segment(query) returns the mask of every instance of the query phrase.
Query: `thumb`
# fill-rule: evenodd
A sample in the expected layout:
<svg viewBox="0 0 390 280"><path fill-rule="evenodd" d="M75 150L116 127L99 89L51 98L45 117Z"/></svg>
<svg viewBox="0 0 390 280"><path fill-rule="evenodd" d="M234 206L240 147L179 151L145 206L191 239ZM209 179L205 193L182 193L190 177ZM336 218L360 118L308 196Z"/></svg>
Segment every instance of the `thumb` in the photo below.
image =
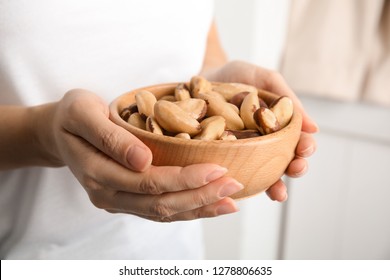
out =
<svg viewBox="0 0 390 280"><path fill-rule="evenodd" d="M140 140L132 134L123 128L113 123L109 118L109 111L108 107L100 98L93 94L88 92L82 92L85 94L77 96L79 106L74 106L70 117L74 120L67 123L66 130L81 137L105 154L109 157L130 169L134 171L144 171L150 167L152 160L152 154L149 148ZM89 105L87 111L83 105Z"/></svg>
<svg viewBox="0 0 390 280"><path fill-rule="evenodd" d="M302 124L302 131L304 131L308 133L315 133L319 131L319 128L316 122L312 119L311 118L307 113L307 112L303 110L303 107L301 112L303 117Z"/></svg>
<svg viewBox="0 0 390 280"><path fill-rule="evenodd" d="M138 171L140 172L144 171L150 167L152 160L152 153L148 147L141 141L132 134L126 130L120 127L113 123L111 123L114 127L112 135L111 133L112 140L108 140L105 145L107 148L106 154L111 155L115 159L126 166L134 171Z"/></svg>
<svg viewBox="0 0 390 280"><path fill-rule="evenodd" d="M102 114L100 114L100 118L95 118L91 124L92 134L89 134L88 141L104 153L118 162L134 171L145 171L151 165L152 159L152 154L149 148L145 144L132 134L123 128L115 124Z"/></svg>
<svg viewBox="0 0 390 280"><path fill-rule="evenodd" d="M123 165L135 171L144 171L149 168L152 162L152 153L148 147L140 140L128 131L110 121L108 118L101 114L102 118L98 123L100 128L94 132L96 134L89 140L93 145L106 154ZM97 117L94 121L98 121Z"/></svg>
<svg viewBox="0 0 390 280"><path fill-rule="evenodd" d="M319 128L317 124L309 115L305 110L302 104L298 98L294 95L292 96L290 96L298 109L302 115L302 131L309 133L315 133L319 131Z"/></svg>

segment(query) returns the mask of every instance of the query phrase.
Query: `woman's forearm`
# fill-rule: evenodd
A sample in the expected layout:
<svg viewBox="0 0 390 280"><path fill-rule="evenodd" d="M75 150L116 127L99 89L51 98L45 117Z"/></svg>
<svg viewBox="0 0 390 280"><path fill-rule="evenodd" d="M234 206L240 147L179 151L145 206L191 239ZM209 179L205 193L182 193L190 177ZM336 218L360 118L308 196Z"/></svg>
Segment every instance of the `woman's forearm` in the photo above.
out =
<svg viewBox="0 0 390 280"><path fill-rule="evenodd" d="M61 166L62 164L54 155L52 141L54 141L50 131L51 122L55 108L55 103L31 107L15 106L0 106L0 170L11 169L28 166Z"/></svg>
<svg viewBox="0 0 390 280"><path fill-rule="evenodd" d="M207 72L209 72L224 65L228 60L224 50L220 42L217 27L215 22L213 22L209 31L207 41L206 49L202 69L200 75L207 75Z"/></svg>

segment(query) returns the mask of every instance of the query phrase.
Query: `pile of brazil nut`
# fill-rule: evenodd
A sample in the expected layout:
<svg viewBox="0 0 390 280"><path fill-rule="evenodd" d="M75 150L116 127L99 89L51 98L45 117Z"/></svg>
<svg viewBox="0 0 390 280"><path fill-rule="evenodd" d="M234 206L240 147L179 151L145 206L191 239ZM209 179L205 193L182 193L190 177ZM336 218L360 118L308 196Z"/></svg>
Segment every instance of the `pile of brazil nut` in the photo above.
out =
<svg viewBox="0 0 390 280"><path fill-rule="evenodd" d="M249 85L238 83L212 83L200 76L193 76L188 86L184 83L177 84L173 94L164 96L158 101L153 93L146 90L139 91L135 96L135 103L131 104L120 112L120 116L131 125L154 133L187 139L208 140L235 140L245 138L255 137L272 133L281 129L289 123L293 113L293 104L290 98L283 96L268 104L261 99L256 88Z"/></svg>

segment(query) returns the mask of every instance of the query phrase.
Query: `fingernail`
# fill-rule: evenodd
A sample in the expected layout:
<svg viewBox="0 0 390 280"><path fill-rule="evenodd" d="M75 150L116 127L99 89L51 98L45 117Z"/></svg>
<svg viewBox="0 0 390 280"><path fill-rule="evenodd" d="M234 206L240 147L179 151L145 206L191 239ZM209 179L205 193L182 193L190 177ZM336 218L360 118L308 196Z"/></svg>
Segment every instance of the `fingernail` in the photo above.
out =
<svg viewBox="0 0 390 280"><path fill-rule="evenodd" d="M219 195L221 198L226 197L235 193L243 189L244 187L242 184L236 181L234 181L226 184L220 189L219 194Z"/></svg>
<svg viewBox="0 0 390 280"><path fill-rule="evenodd" d="M320 131L319 126L313 121L314 130L316 130L314 132L316 133Z"/></svg>
<svg viewBox="0 0 390 280"><path fill-rule="evenodd" d="M307 165L300 171L295 173L295 177L299 177L304 175L307 171L308 167L307 169Z"/></svg>
<svg viewBox="0 0 390 280"><path fill-rule="evenodd" d="M221 215L233 213L238 211L238 208L234 205L228 204L224 204L220 206L219 206L216 210L217 215Z"/></svg>
<svg viewBox="0 0 390 280"><path fill-rule="evenodd" d="M314 152L314 146L310 145L312 146L310 146L303 151L301 152L301 156L306 157L307 157L311 156Z"/></svg>
<svg viewBox="0 0 390 280"><path fill-rule="evenodd" d="M319 132L319 127L315 121L309 117L309 121L311 126L312 126L312 132L315 133Z"/></svg>
<svg viewBox="0 0 390 280"><path fill-rule="evenodd" d="M150 153L144 148L140 146L136 145L133 145L129 150L127 154L127 160L129 164L131 169L135 171L143 171L151 164L151 160Z"/></svg>
<svg viewBox="0 0 390 280"><path fill-rule="evenodd" d="M218 167L211 172L211 173L206 176L206 183L208 183L217 179L221 177L225 174L226 174L228 170L226 168L222 167Z"/></svg>

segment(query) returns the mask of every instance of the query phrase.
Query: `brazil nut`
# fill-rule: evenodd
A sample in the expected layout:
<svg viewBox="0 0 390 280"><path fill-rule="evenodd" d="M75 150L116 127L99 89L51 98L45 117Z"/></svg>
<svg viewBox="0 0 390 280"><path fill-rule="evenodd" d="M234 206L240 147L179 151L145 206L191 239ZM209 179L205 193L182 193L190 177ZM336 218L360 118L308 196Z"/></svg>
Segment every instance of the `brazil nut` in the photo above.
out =
<svg viewBox="0 0 390 280"><path fill-rule="evenodd" d="M200 131L200 125L198 121L183 110L179 106L174 103L164 100L160 100L155 103L154 109L154 117L161 127L170 132L175 133L187 133L192 136L198 134Z"/></svg>

